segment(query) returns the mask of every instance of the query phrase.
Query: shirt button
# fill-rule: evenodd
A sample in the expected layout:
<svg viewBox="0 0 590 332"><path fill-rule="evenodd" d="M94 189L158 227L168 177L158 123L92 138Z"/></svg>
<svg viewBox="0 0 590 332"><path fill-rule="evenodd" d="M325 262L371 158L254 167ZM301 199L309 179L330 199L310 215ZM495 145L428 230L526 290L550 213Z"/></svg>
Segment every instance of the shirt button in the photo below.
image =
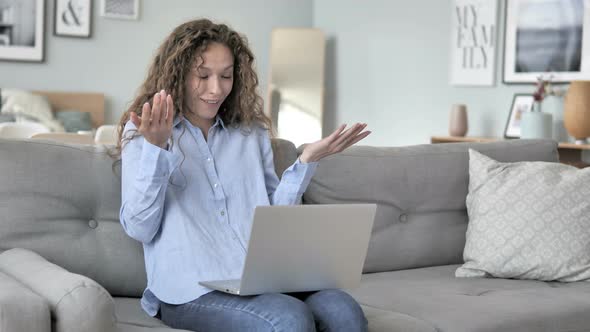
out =
<svg viewBox="0 0 590 332"><path fill-rule="evenodd" d="M212 158L208 157L207 160L207 162L211 162L212 160Z"/></svg>
<svg viewBox="0 0 590 332"><path fill-rule="evenodd" d="M214 185L214 188L217 188L218 186L218 184L216 182Z"/></svg>
<svg viewBox="0 0 590 332"><path fill-rule="evenodd" d="M408 215L406 213L402 213L399 217L399 221L403 223L407 222L408 220Z"/></svg>
<svg viewBox="0 0 590 332"><path fill-rule="evenodd" d="M224 217L225 213L222 209L220 213L222 217L223 215Z"/></svg>

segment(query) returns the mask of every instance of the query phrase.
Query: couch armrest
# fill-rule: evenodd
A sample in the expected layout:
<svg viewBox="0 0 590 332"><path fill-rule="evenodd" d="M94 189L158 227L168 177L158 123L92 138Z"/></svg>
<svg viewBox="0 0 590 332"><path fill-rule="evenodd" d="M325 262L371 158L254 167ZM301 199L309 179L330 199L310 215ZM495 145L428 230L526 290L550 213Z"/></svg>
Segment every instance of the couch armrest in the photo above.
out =
<svg viewBox="0 0 590 332"><path fill-rule="evenodd" d="M46 300L41 297L22 284L5 274L0 272L0 332L18 331L39 332L51 332L51 326L50 307Z"/></svg>
<svg viewBox="0 0 590 332"><path fill-rule="evenodd" d="M11 249L0 254L0 271L17 280L45 299L49 305L54 322L54 332L72 332L76 331L97 332L110 332L115 331L115 322L114 303L112 297L104 288L94 281L84 276L72 273L46 260L39 255L31 251L23 249Z"/></svg>

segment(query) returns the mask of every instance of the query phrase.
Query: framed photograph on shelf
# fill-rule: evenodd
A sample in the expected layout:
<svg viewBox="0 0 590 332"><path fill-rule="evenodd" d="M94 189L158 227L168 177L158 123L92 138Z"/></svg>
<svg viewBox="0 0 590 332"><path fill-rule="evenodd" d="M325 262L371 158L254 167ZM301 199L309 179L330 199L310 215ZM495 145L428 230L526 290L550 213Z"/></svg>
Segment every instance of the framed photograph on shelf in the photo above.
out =
<svg viewBox="0 0 590 332"><path fill-rule="evenodd" d="M534 101L534 98L532 94L515 94L513 100L504 133L504 138L520 138L521 130L521 122L522 114L526 112L530 112L532 109Z"/></svg>
<svg viewBox="0 0 590 332"><path fill-rule="evenodd" d="M552 75L552 82L568 82L572 80L590 79L590 0L506 0L506 8L504 62L504 83L531 83L536 82L538 77Z"/></svg>
<svg viewBox="0 0 590 332"><path fill-rule="evenodd" d="M0 60L42 62L44 54L44 26L45 0L21 0L17 1L9 0L0 0Z"/></svg>
<svg viewBox="0 0 590 332"><path fill-rule="evenodd" d="M89 38L91 34L92 0L55 0L54 9L54 35L59 36Z"/></svg>
<svg viewBox="0 0 590 332"><path fill-rule="evenodd" d="M491 86L495 84L497 31L498 0L453 0L451 25L450 84L457 86Z"/></svg>
<svg viewBox="0 0 590 332"><path fill-rule="evenodd" d="M138 20L139 16L139 0L101 0L100 13L103 17L119 19Z"/></svg>

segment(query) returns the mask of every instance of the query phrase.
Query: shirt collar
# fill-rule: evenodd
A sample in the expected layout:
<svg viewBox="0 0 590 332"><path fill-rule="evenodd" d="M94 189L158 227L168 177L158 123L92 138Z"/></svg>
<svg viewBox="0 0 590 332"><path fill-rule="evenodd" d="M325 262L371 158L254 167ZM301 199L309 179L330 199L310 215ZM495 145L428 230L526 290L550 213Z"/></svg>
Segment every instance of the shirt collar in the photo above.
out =
<svg viewBox="0 0 590 332"><path fill-rule="evenodd" d="M217 115L216 118L216 120L212 127L219 126L220 126L224 129L225 129L225 125L223 121L219 115ZM180 115L178 116L176 116L173 122L173 127L177 127L184 118L185 120L184 116Z"/></svg>

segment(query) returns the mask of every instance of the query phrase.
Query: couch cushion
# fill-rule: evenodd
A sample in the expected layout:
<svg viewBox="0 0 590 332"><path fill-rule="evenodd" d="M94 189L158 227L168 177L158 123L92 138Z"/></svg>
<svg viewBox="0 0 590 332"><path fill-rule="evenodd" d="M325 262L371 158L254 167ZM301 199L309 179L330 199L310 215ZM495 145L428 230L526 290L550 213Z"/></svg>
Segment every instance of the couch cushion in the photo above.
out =
<svg viewBox="0 0 590 332"><path fill-rule="evenodd" d="M40 332L51 332L51 321L49 305L46 300L7 274L0 272L0 331L7 332L13 331Z"/></svg>
<svg viewBox="0 0 590 332"><path fill-rule="evenodd" d="M71 273L56 265L47 261L42 257L31 251L17 248L6 251L0 254L0 271L12 277L45 299L51 309L53 324L52 332L73 332L77 331L96 332L110 332L115 330L115 320L113 300L106 290L94 281L84 276Z"/></svg>
<svg viewBox="0 0 590 332"><path fill-rule="evenodd" d="M410 316L424 322L426 326L433 326L437 331L466 332L500 331L507 332L517 331L521 332L590 331L590 282L565 283L485 278L455 278L454 273L458 265L451 265L417 269L369 274L364 274L360 287L349 291L363 306ZM407 320L398 322L392 319L386 328L371 330L371 332L403 330ZM425 327L422 331L430 331Z"/></svg>
<svg viewBox="0 0 590 332"><path fill-rule="evenodd" d="M115 304L115 309L117 324L119 331L133 332L136 331L162 332L183 331L187 331L185 330L175 329L167 327L162 321L146 314L142 309L140 305L140 299L136 298L129 298L118 297L114 298Z"/></svg>
<svg viewBox="0 0 590 332"><path fill-rule="evenodd" d="M96 281L114 295L141 296L146 284L145 270L141 245L126 235L119 222L120 194L120 181L118 168L113 172L113 160L107 155L104 147L80 146L31 140L0 140L0 217L0 249L21 248L30 249L71 272L84 275Z"/></svg>
<svg viewBox="0 0 590 332"><path fill-rule="evenodd" d="M567 281L565 282L590 280L590 169L580 169L565 164L538 162L500 163L474 150L470 150L470 178L467 205L469 220L464 253L465 264L455 272L458 277L479 277L490 276L504 278L529 279Z"/></svg>
<svg viewBox="0 0 590 332"><path fill-rule="evenodd" d="M102 285L114 296L140 297L146 285L146 278L143 254L141 244L127 236L119 223L119 214L121 194L120 164L114 165L104 146L82 146L31 140L0 140L0 250L15 248L28 248L69 271L87 276ZM273 143L276 169L279 175L297 158L296 151L292 143L276 139Z"/></svg>
<svg viewBox="0 0 590 332"><path fill-rule="evenodd" d="M546 140L516 140L490 143L460 143L424 145L405 147L380 147L354 146L339 154L328 157L322 160L304 196L304 204L354 203L366 202L378 204L374 227L363 272L377 272L427 266L461 263L467 224L467 216L465 202L468 186L468 149L473 148L501 161L522 161L527 160L558 161L557 143Z"/></svg>

